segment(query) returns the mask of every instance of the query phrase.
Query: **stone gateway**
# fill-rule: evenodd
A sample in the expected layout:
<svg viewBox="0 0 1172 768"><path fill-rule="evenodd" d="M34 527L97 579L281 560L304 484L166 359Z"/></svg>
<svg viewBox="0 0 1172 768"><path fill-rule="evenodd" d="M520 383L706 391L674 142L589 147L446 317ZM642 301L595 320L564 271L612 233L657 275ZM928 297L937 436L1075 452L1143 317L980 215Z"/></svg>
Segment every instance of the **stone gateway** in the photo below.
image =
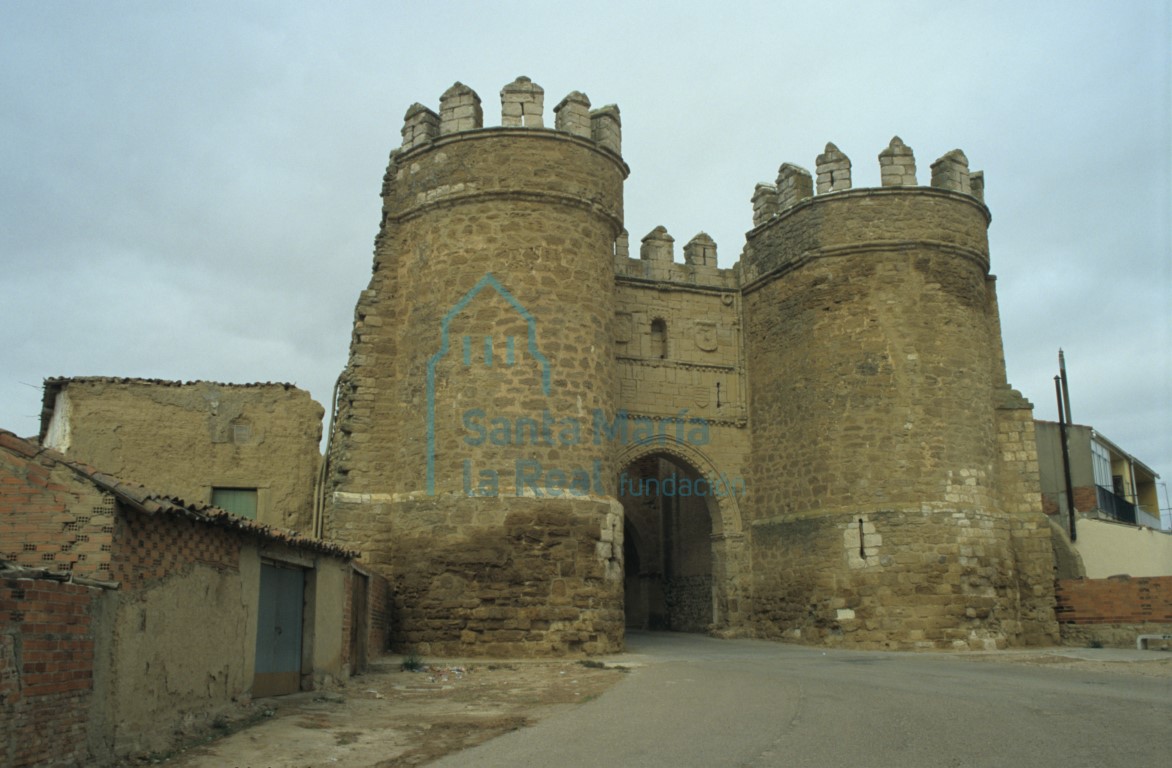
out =
<svg viewBox="0 0 1172 768"><path fill-rule="evenodd" d="M572 92L553 108L554 126L544 127L543 89L523 76L501 90L502 126L485 128L479 95L459 82L441 96L438 112L413 104L385 174L371 282L358 300L348 364L339 381L319 502L321 533L362 556L392 581L394 644L428 654L545 655L613 652L622 648L625 627L676 629L866 647L985 648L1056 641L1051 534L1041 506L1031 405L1007 384L986 233L991 216L983 201L983 178L956 149L932 164L930 186L917 186L914 152L897 137L879 155L881 188L852 189L850 159L830 143L813 173L785 163L775 181L752 190L752 225L738 264L719 269L713 239L700 232L674 261L674 239L661 226L650 231L631 258L624 222L620 111Z"/></svg>

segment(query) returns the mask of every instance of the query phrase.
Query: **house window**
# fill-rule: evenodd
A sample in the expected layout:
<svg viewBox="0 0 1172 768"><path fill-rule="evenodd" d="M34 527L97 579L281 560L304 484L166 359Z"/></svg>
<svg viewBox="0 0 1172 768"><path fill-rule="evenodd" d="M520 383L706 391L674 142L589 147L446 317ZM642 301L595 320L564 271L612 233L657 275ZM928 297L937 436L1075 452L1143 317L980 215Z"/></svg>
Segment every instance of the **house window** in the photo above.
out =
<svg viewBox="0 0 1172 768"><path fill-rule="evenodd" d="M211 504L233 514L249 519L255 520L257 516L257 488L212 488Z"/></svg>
<svg viewBox="0 0 1172 768"><path fill-rule="evenodd" d="M1092 462L1094 481L1096 485L1109 489L1113 488L1113 480L1111 468L1111 458L1107 449L1099 441L1091 440Z"/></svg>

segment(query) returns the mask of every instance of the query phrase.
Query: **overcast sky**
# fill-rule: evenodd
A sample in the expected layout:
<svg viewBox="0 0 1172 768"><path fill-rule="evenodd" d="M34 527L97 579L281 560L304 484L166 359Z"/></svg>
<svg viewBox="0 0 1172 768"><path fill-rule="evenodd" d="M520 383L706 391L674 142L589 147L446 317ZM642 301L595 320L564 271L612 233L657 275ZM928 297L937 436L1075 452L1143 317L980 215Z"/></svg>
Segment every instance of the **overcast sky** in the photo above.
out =
<svg viewBox="0 0 1172 768"><path fill-rule="evenodd" d="M437 110L440 94L458 79L480 92L487 126L499 124L499 89L523 73L545 88L546 115L572 89L622 110L627 222L633 243L662 223L681 245L702 229L717 241L721 266L735 263L750 225L753 185L774 180L783 161L810 168L828 140L852 157L855 187L879 185L877 155L896 133L915 150L921 185L934 159L958 146L986 177L993 273L997 274L1009 378L1035 405L1037 418L1056 418L1053 384L1058 347L1066 348L1073 414L1172 481L1172 183L1172 25L1169 1L996 3L592 2L80 2L9 0L0 5L0 314L4 345L0 374L0 427L36 435L44 377L106 375L191 380L294 382L324 404L346 360L354 302L368 281L387 153L399 143L403 113L417 100Z"/></svg>

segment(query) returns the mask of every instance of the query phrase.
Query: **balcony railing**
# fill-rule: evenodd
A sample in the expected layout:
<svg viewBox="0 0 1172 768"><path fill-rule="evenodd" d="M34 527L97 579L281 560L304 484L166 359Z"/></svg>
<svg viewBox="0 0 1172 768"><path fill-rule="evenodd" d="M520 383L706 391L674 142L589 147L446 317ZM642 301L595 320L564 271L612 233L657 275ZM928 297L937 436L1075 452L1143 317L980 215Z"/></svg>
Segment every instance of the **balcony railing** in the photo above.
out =
<svg viewBox="0 0 1172 768"><path fill-rule="evenodd" d="M1136 524L1136 509L1135 505L1115 493L1110 489L1100 486L1096 486L1097 492L1097 501L1099 510L1114 520L1131 524Z"/></svg>

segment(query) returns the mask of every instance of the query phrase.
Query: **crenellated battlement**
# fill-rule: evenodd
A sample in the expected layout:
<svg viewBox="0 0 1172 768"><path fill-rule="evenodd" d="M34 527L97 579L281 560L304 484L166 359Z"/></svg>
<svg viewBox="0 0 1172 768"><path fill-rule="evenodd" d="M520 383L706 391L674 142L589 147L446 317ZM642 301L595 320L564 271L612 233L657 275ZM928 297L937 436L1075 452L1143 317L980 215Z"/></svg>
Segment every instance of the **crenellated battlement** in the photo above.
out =
<svg viewBox="0 0 1172 768"><path fill-rule="evenodd" d="M816 177L804 168L790 163L782 163L775 184L760 183L755 187L751 200L753 208L753 226L758 227L802 202L815 196L840 192L852 189L851 159L833 143L828 143L823 153L816 158ZM967 158L961 150L955 149L936 160L931 167L931 188L960 192L983 202L984 180L982 172L970 172ZM913 149L896 136L878 156L880 169L881 187L916 187L916 165Z"/></svg>
<svg viewBox="0 0 1172 768"><path fill-rule="evenodd" d="M441 95L438 113L419 103L412 104L404 116L401 150L409 150L448 135L485 128L481 99L474 89L457 81ZM589 98L579 91L572 91L554 107L554 130L591 140L617 154L621 154L621 122L619 108L612 104L592 110ZM527 77L521 76L501 89L501 128L546 129L544 118L544 89Z"/></svg>
<svg viewBox="0 0 1172 768"><path fill-rule="evenodd" d="M738 286L738 276L736 270L719 268L717 264L717 244L706 232L699 232L683 247L684 263L676 262L674 248L675 240L663 226L657 226L641 239L638 258L631 258L628 234L624 231L616 240L615 251L615 277L707 288L731 290Z"/></svg>

